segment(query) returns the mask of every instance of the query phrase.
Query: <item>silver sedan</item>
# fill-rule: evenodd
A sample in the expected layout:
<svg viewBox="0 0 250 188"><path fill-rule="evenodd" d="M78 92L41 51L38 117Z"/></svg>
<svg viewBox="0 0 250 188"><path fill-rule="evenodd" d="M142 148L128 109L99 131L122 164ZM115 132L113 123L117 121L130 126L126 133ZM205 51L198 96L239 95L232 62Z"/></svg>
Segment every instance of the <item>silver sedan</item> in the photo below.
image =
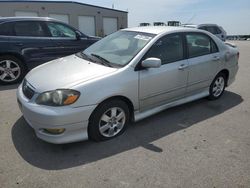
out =
<svg viewBox="0 0 250 188"><path fill-rule="evenodd" d="M83 52L49 62L34 69L28 74L18 89L17 94L18 103L25 119L35 131L36 135L47 142L59 144L85 140L89 138L96 141L101 141L113 138L123 133L130 121L137 121L168 108L205 97L211 100L219 99L223 94L224 89L234 81L238 68L239 52L235 46L226 44L213 35L205 31L195 29L176 27L142 27L122 30L108 36L88 48Z"/></svg>

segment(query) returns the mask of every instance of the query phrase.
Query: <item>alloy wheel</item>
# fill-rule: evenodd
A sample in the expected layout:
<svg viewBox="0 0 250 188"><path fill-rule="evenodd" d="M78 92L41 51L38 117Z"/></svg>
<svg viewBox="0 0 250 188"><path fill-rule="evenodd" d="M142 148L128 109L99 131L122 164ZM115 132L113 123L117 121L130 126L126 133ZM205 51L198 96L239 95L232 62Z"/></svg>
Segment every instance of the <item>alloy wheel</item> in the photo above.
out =
<svg viewBox="0 0 250 188"><path fill-rule="evenodd" d="M215 97L219 97L222 93L224 89L225 85L225 81L223 77L221 76L219 77L218 77L214 83L212 92L214 96Z"/></svg>
<svg viewBox="0 0 250 188"><path fill-rule="evenodd" d="M126 116L124 110L120 108L116 107L113 107L109 109L101 116L101 118L99 122L99 130L101 135L105 137L113 137L120 133L122 130L125 124L126 120Z"/></svg>
<svg viewBox="0 0 250 188"><path fill-rule="evenodd" d="M20 77L21 73L21 69L19 65L15 61L9 60L2 60L4 61L0 61L0 80L4 82L12 82L16 80Z"/></svg>

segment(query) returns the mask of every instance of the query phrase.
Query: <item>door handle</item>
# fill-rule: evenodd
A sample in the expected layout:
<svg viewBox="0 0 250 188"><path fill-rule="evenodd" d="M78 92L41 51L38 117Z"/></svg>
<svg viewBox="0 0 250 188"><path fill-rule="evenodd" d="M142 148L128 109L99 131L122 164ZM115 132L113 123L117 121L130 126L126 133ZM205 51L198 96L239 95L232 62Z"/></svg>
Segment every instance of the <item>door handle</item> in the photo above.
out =
<svg viewBox="0 0 250 188"><path fill-rule="evenodd" d="M23 46L23 43L17 43L14 45L19 46Z"/></svg>
<svg viewBox="0 0 250 188"><path fill-rule="evenodd" d="M213 61L217 61L221 59L219 58L221 57L215 56L213 57Z"/></svg>
<svg viewBox="0 0 250 188"><path fill-rule="evenodd" d="M180 65L178 69L181 70L183 70L189 67L188 66L187 64L183 64L181 65Z"/></svg>

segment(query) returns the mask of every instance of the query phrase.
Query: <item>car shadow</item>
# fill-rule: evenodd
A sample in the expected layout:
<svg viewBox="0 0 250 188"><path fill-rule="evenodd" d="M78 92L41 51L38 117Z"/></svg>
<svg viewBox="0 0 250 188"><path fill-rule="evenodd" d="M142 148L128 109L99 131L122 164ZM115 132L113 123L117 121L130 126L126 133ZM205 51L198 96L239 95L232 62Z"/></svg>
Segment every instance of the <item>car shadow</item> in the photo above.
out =
<svg viewBox="0 0 250 188"><path fill-rule="evenodd" d="M32 165L42 169L51 170L56 170L65 169L90 163L139 147L143 147L153 152L162 152L163 150L151 143L157 140L168 135L185 129L197 123L218 115L240 104L243 100L241 96L232 92L226 91L224 95L221 99L214 101L210 101L203 99L166 110L162 112L136 123L130 125L124 134L114 139L104 142L97 143L89 141L62 145L55 145L47 143L37 138L34 133L33 129L30 128L22 116L12 127L12 139L16 149L25 161L26 161Z"/></svg>
<svg viewBox="0 0 250 188"><path fill-rule="evenodd" d="M0 85L0 91L8 90L17 89L20 84L19 82L19 84L9 85Z"/></svg>

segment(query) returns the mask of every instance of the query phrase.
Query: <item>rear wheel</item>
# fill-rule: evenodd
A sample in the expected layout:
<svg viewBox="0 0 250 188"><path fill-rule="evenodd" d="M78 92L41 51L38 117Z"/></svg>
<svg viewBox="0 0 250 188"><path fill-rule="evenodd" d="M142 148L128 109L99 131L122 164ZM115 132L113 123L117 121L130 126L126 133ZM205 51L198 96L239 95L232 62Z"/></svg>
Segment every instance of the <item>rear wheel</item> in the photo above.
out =
<svg viewBox="0 0 250 188"><path fill-rule="evenodd" d="M97 108L92 114L90 119L88 131L90 139L94 140L95 141L101 141L111 139L117 136L122 134L125 130L129 121L129 109L126 103L120 100L112 100L114 101L109 101L105 102L98 107Z"/></svg>
<svg viewBox="0 0 250 188"><path fill-rule="evenodd" d="M21 61L15 57L13 56L1 56L0 59L0 84L4 85L8 84L12 84L20 82L23 78L25 74L25 67Z"/></svg>
<svg viewBox="0 0 250 188"><path fill-rule="evenodd" d="M210 94L208 98L211 100L215 100L219 98L223 95L226 85L226 78L225 74L221 73L219 73L215 78L210 86L209 94L210 92Z"/></svg>

